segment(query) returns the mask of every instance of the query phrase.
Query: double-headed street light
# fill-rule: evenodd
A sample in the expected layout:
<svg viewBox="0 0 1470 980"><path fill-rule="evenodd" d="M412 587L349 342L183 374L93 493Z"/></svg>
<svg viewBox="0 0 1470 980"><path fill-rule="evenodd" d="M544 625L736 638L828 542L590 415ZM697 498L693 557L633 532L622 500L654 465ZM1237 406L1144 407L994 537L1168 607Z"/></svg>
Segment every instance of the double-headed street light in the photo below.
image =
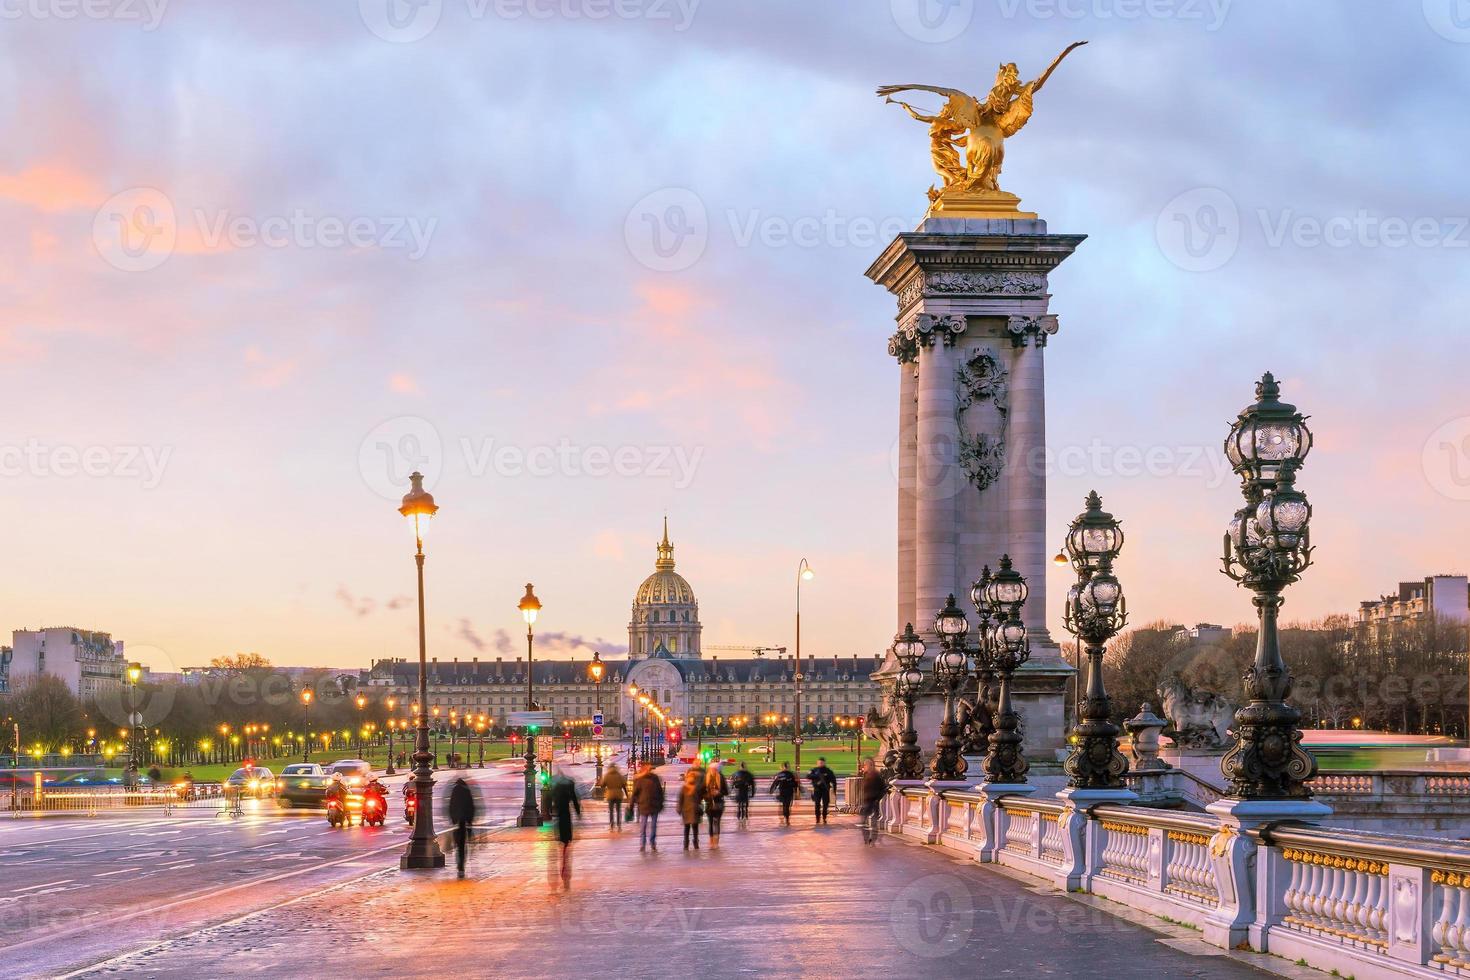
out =
<svg viewBox="0 0 1470 980"><path fill-rule="evenodd" d="M523 827L538 827L541 821L535 789L536 759L534 726L527 726L524 777L524 795L522 811L517 824ZM534 695L534 660L533 627L542 605L534 593L532 583L526 583L526 593L517 604L526 624L528 660L527 671L527 712L536 710Z"/></svg>
<svg viewBox="0 0 1470 980"><path fill-rule="evenodd" d="M1306 784L1317 772L1316 759L1301 746L1300 711L1286 703L1294 680L1280 653L1277 619L1283 592L1311 563L1309 525L1312 509L1304 494L1295 489L1295 477L1313 443L1303 415L1292 405L1280 401L1280 387L1270 372L1256 385L1257 401L1241 411L1225 442L1225 453L1240 481L1245 504L1231 519L1224 541L1223 573L1253 592L1260 623L1254 663L1244 674L1243 689L1248 703L1235 714L1235 744L1221 760L1222 773L1231 781L1230 797L1249 800L1308 800L1311 795Z"/></svg>
<svg viewBox="0 0 1470 980"><path fill-rule="evenodd" d="M1086 497L1086 509L1071 523L1065 544L1079 579L1068 591L1064 617L1064 627L1084 644L1088 667L1085 693L1078 698L1069 754L1063 765L1071 787L1084 790L1123 790L1128 762L1117 747L1119 727L1111 721L1112 705L1103 683L1103 660L1106 644L1127 622L1126 604L1119 581L1113 574L1113 563L1121 550L1124 536L1117 520L1104 510L1095 490Z"/></svg>
<svg viewBox="0 0 1470 980"><path fill-rule="evenodd" d="M1030 652L1026 628L1020 612L1030 592L1025 578L1015 570L1008 554L1002 556L998 571L991 575L986 568L980 579L972 585L971 596L983 623L994 623L980 636L979 655L985 669L1000 679L993 730L990 734L984 764L987 782L999 785L1019 785L1025 783L1029 765L1022 752L1022 737L1019 731L1019 718L1012 705L1010 685L1013 672L1028 660Z"/></svg>
<svg viewBox="0 0 1470 980"><path fill-rule="evenodd" d="M415 558L417 573L418 621L418 693L420 710L416 711L413 777L418 804L411 838L399 864L404 869L427 869L444 867L445 859L433 829L433 781L427 717L421 709L428 703L424 579L424 562L423 539L438 508L431 494L423 489L421 473L415 472L410 476L411 488L403 498L399 512L410 521L416 544Z"/></svg>
<svg viewBox="0 0 1470 980"><path fill-rule="evenodd" d="M955 712L956 694L969 676L968 656L965 647L969 624L962 610L957 606L955 596L951 593L944 608L936 615L935 628L944 649L935 659L933 669L935 680L944 697L944 707L932 768L933 778L942 781L962 780L968 767L960 751L959 730Z"/></svg>
<svg viewBox="0 0 1470 980"><path fill-rule="evenodd" d="M890 751L885 759L885 765L897 779L916 780L922 777L922 759L914 724L914 709L923 681L923 674L918 668L927 647L909 622L904 632L892 647L898 663L898 672L893 683L896 702L903 708L903 723L897 748Z"/></svg>

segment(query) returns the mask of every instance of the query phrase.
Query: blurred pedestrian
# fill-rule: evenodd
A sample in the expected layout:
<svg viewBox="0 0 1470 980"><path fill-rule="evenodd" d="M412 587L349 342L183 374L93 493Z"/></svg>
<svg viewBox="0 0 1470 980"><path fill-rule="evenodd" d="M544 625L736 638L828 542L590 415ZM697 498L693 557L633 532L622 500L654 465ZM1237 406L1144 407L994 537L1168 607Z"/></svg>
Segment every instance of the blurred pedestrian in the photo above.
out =
<svg viewBox="0 0 1470 980"><path fill-rule="evenodd" d="M743 821L749 819L749 812L750 802L756 791L756 780L745 763L741 762L739 768L733 775L730 781L737 805L737 821Z"/></svg>
<svg viewBox="0 0 1470 980"><path fill-rule="evenodd" d="M812 795L815 812L815 823L821 825L827 824L828 813L832 797L835 792L837 779L835 772L827 766L825 758L819 757L817 766L808 772L808 779L812 788Z"/></svg>
<svg viewBox="0 0 1470 980"><path fill-rule="evenodd" d="M627 779L615 763L610 763L599 783L608 807L609 828L621 831L623 822L623 802L627 796L628 786Z"/></svg>
<svg viewBox="0 0 1470 980"><path fill-rule="evenodd" d="M798 787L798 783L794 773L790 770L790 762L781 762L781 769L773 778L770 789L771 794L776 796L781 807L781 818L786 827L791 825L791 809Z"/></svg>
<svg viewBox="0 0 1470 980"><path fill-rule="evenodd" d="M665 804L665 791L662 779L656 774L649 762L643 762L633 784L631 798L639 823L641 852L651 845L653 850L657 851L656 837L658 817Z"/></svg>
<svg viewBox="0 0 1470 980"><path fill-rule="evenodd" d="M692 768L685 772L678 801L678 808L683 825L683 835L684 849L688 850L692 839L694 849L699 849L699 828L702 817L704 793L703 770Z"/></svg>
<svg viewBox="0 0 1470 980"><path fill-rule="evenodd" d="M462 777L457 779L452 786L448 801L448 819L454 829L453 836L458 877L465 878L470 826L473 822L476 810L474 797L466 780Z"/></svg>
<svg viewBox="0 0 1470 980"><path fill-rule="evenodd" d="M879 815L882 802L888 791L887 781L877 766L875 759L871 757L864 761L857 792L859 809L865 844L875 844L879 831Z"/></svg>
<svg viewBox="0 0 1470 980"><path fill-rule="evenodd" d="M550 796L551 806L556 822L560 850L559 873L563 889L569 890L571 882L571 846L573 839L573 826L572 815L574 810L578 819L582 816L580 804L574 783L561 766L557 765L550 783L551 791Z"/></svg>
<svg viewBox="0 0 1470 980"><path fill-rule="evenodd" d="M729 794L729 784L721 771L720 764L716 762L711 765L706 774L704 782L705 807L709 823L709 838L712 847L718 847L721 832L721 824L726 805L726 798Z"/></svg>

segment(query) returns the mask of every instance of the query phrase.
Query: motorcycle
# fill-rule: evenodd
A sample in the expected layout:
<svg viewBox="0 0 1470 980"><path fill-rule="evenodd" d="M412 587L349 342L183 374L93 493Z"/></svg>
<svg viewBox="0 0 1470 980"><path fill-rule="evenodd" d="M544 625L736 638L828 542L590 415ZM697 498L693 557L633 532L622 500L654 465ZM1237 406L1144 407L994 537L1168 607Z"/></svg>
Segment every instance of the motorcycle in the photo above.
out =
<svg viewBox="0 0 1470 980"><path fill-rule="evenodd" d="M404 813L405 820L408 825L412 826L416 823L417 801L417 797L414 795L405 796Z"/></svg>
<svg viewBox="0 0 1470 980"><path fill-rule="evenodd" d="M361 819L362 826L382 827L386 820L386 802L383 796L377 793L368 793L364 795Z"/></svg>
<svg viewBox="0 0 1470 980"><path fill-rule="evenodd" d="M337 798L329 798L326 802L326 812L329 825L335 829L350 823L350 817L347 813L341 800Z"/></svg>

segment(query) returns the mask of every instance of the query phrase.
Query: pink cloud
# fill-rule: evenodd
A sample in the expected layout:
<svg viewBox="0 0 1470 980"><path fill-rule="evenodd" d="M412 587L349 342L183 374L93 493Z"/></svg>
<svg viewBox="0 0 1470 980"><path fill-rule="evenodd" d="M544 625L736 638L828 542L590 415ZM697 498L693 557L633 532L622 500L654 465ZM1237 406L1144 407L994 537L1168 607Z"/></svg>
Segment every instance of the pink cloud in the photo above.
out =
<svg viewBox="0 0 1470 980"><path fill-rule="evenodd" d="M10 200L47 213L53 213L96 207L105 196L95 179L65 165L38 165L14 174L0 174L0 199Z"/></svg>
<svg viewBox="0 0 1470 980"><path fill-rule="evenodd" d="M389 389L398 393L410 394L418 393L419 389L416 379L412 376L405 373L392 373L388 380Z"/></svg>
<svg viewBox="0 0 1470 980"><path fill-rule="evenodd" d="M248 369L246 380L251 387L272 389L281 387L295 375L300 365L298 359L269 356L258 347L252 346L245 350L243 359Z"/></svg>

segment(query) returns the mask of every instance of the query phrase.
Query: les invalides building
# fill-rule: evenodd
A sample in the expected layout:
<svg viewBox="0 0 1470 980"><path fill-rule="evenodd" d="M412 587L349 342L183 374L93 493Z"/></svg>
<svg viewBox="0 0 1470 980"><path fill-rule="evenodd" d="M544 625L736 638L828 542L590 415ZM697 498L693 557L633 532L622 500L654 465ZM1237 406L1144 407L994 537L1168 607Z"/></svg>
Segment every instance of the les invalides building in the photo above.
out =
<svg viewBox="0 0 1470 980"><path fill-rule="evenodd" d="M654 570L637 588L632 606L626 657L601 656L607 667L601 687L601 709L614 734L634 717L630 684L653 695L669 715L685 719L688 731L703 725L726 729L733 718L745 718L748 730L758 731L765 714L791 716L795 708L794 657L778 649L767 655L705 656L698 602L692 586L675 568L674 550L665 520L663 539L657 543ZM440 718L485 715L499 724L509 712L525 708L527 665L523 657L429 662L430 706L440 708ZM818 657L807 654L802 685L802 708L809 724L829 725L836 716L862 716L880 703L878 686L868 677L881 663L873 657ZM535 699L563 723L589 719L596 709L598 693L588 674L589 657L575 660L537 660L534 666ZM417 664L404 658L376 662L365 681L374 698L394 696L405 707L417 698Z"/></svg>

